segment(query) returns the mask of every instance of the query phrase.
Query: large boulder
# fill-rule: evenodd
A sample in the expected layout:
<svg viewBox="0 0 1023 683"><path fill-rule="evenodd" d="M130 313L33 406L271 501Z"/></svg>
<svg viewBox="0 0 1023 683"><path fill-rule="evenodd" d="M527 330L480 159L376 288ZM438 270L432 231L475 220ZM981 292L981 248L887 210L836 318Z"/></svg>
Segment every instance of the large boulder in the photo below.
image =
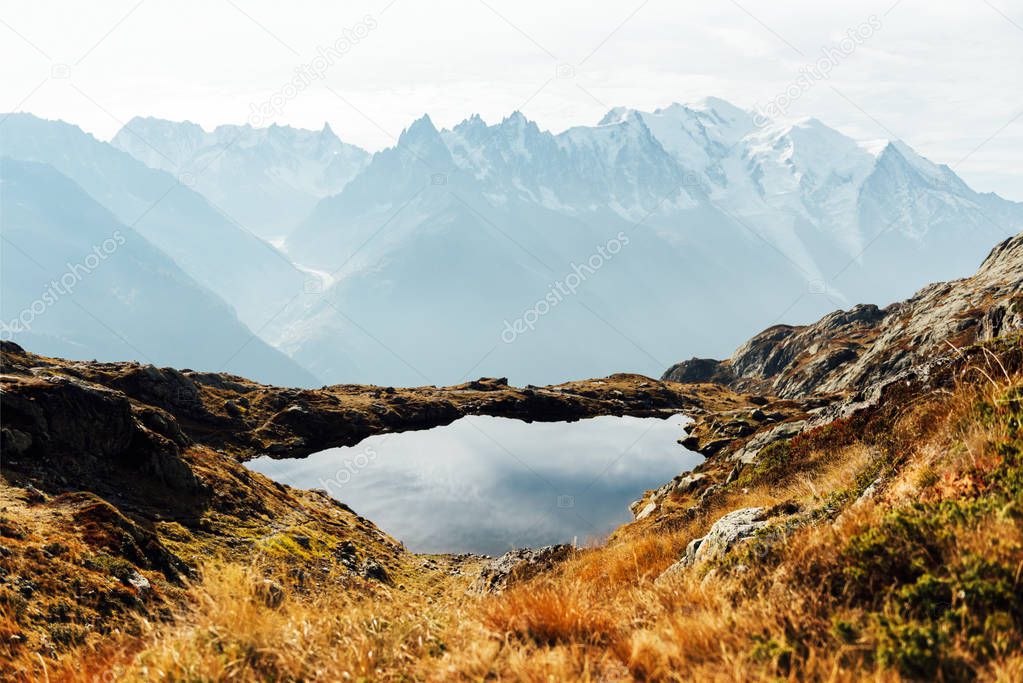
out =
<svg viewBox="0 0 1023 683"><path fill-rule="evenodd" d="M758 531L767 526L768 522L762 517L764 509L760 507L750 507L736 510L724 515L715 522L705 536L693 545L692 560L694 564L721 558L735 545L751 537Z"/></svg>
<svg viewBox="0 0 1023 683"><path fill-rule="evenodd" d="M712 525L705 536L691 540L682 557L662 573L657 580L659 582L686 569L709 561L721 559L736 546L752 538L760 531L768 526L771 518L780 515L789 515L796 511L795 505L786 504L769 509L753 507L737 509L722 516Z"/></svg>
<svg viewBox="0 0 1023 683"><path fill-rule="evenodd" d="M665 381L672 381L682 383L712 383L728 385L736 379L736 375L727 364L714 359L700 358L693 358L674 365L665 372L661 379Z"/></svg>

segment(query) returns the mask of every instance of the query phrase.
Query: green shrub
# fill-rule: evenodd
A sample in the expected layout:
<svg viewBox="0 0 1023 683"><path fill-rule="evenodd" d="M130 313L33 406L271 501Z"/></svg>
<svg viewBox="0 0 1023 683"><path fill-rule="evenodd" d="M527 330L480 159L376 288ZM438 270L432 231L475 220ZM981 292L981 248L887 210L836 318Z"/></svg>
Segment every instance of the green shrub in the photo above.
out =
<svg viewBox="0 0 1023 683"><path fill-rule="evenodd" d="M911 678L933 680L943 665L943 654L946 648L947 639L933 624L910 622L906 623L884 619L880 619L880 636L876 653L878 661L885 666L897 669L900 673Z"/></svg>

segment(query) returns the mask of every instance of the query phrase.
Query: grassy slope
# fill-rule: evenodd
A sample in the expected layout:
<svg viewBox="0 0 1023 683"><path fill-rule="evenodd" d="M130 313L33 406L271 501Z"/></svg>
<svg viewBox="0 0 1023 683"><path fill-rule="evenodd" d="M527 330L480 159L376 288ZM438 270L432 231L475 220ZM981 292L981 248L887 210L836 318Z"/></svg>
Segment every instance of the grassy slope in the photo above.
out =
<svg viewBox="0 0 1023 683"><path fill-rule="evenodd" d="M281 605L267 599L263 576L280 558L209 563L192 604L177 621L143 627L142 649L131 637L95 649L84 666L68 662L60 677L90 681L99 673L129 680L480 680L766 680L789 679L844 680L1022 680L1023 669L1023 374L976 354L949 389L908 396L777 446L694 514L690 496L676 494L658 518L623 526L605 546L581 552L558 571L491 597L467 596L471 576L455 571L416 574L402 587L320 581L315 587L286 581ZM714 520L730 510L754 505L794 510L724 557L655 581ZM1020 340L1000 344L1018 359Z"/></svg>

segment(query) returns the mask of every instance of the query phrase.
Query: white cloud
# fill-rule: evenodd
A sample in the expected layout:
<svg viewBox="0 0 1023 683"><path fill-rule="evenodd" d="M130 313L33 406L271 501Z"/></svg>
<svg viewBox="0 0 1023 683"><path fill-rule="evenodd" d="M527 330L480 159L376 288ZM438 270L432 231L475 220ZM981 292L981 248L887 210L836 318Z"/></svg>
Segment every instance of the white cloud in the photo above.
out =
<svg viewBox="0 0 1023 683"><path fill-rule="evenodd" d="M904 0L888 12L893 0L860 2L835 8L832 3L743 0L737 3L637 1L613 3L441 0L428 3L399 0L283 4L265 0L149 0L97 3L45 2L0 5L0 50L1 110L21 109L74 122L105 139L135 113L194 120L208 126L247 119L250 102L264 100L316 53L369 13L380 25L327 73L325 83L357 108L358 112L318 83L288 103L278 121L316 128L326 119L343 138L373 149L389 144L389 137L425 111L441 125L450 125L476 111L492 121L517 108L554 130L599 119L605 104L653 107L714 94L746 107L769 100L795 78L800 67L873 13L883 27L792 107L792 116L814 115L859 137L876 138L895 132L931 159L952 164L967 156L958 170L973 186L1023 201L1023 178L1018 172L1023 118L1017 119L976 151L969 153L1022 111L1018 74L1023 66L1022 31L984 3ZM548 82L558 64L574 65L575 79ZM993 4L1021 26L1023 13L1000 0ZM51 79L54 64L69 64L69 79Z"/></svg>

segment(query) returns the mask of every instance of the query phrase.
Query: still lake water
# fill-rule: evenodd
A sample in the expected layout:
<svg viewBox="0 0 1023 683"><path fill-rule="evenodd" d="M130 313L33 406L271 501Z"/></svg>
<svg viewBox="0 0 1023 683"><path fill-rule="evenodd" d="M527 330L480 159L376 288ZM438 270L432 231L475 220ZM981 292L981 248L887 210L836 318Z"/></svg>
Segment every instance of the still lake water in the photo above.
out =
<svg viewBox="0 0 1023 683"><path fill-rule="evenodd" d="M604 416L573 422L530 423L504 418L468 415L445 427L369 437L356 446L328 449L303 459L274 460L265 456L246 463L248 467L284 484L300 488L322 488L416 552L470 552L496 555L513 548L598 540L632 517L627 506L646 489L655 488L702 461L703 457L676 444L690 419L678 414L668 419Z"/></svg>

